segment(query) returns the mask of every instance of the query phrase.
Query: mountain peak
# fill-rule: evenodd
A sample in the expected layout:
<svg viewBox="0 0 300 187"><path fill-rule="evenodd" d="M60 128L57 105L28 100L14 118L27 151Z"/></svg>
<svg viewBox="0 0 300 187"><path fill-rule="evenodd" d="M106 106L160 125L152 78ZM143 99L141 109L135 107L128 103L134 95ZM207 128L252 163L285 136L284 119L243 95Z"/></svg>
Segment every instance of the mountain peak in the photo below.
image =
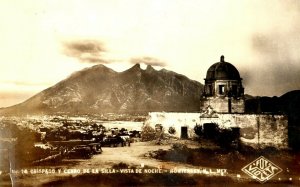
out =
<svg viewBox="0 0 300 187"><path fill-rule="evenodd" d="M198 102L202 88L201 84L184 77L183 78L175 73L162 73L156 70L149 64L146 69L142 69L139 62L127 70L123 72L116 72L101 64L90 67L74 73L69 77L61 81L55 85L39 93L22 103L9 108L1 109L0 114L41 114L39 113L48 114L64 113L73 114L94 114L111 112L118 113L134 113L156 111L196 111L199 107Z"/></svg>
<svg viewBox="0 0 300 187"><path fill-rule="evenodd" d="M141 69L140 64L138 63L133 66L131 66L133 67L129 69Z"/></svg>
<svg viewBox="0 0 300 187"><path fill-rule="evenodd" d="M139 63L136 64L130 68L124 71L124 73L127 72L137 72L141 71L141 68Z"/></svg>
<svg viewBox="0 0 300 187"><path fill-rule="evenodd" d="M92 73L93 72L97 74L105 72L110 73L116 73L115 71L109 68L102 64L99 64L89 67L83 69L75 72L71 74L68 78L76 78L80 77L79 78L85 75L88 75Z"/></svg>
<svg viewBox="0 0 300 187"><path fill-rule="evenodd" d="M147 65L146 71L151 72L156 70L150 65Z"/></svg>
<svg viewBox="0 0 300 187"><path fill-rule="evenodd" d="M106 70L116 72L114 70L102 64L98 64L93 66L92 66L86 69L89 69L102 70Z"/></svg>

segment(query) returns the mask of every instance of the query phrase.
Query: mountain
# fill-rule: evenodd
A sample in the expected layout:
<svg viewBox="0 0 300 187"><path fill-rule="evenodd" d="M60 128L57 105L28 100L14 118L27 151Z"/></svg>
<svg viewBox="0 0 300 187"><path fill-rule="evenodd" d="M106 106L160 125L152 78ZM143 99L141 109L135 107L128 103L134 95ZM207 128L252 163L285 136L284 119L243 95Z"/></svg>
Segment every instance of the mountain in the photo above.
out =
<svg viewBox="0 0 300 187"><path fill-rule="evenodd" d="M286 93L283 95L279 97L276 96L272 97L265 97L267 96L259 97L250 97L246 98L246 103L245 110L246 108L246 113L258 113L262 112L267 113L283 113L288 115L291 117L296 118L300 120L300 90L295 90Z"/></svg>
<svg viewBox="0 0 300 187"><path fill-rule="evenodd" d="M163 69L159 71L148 65L145 70L141 69L139 63L127 70L122 72L117 72L103 65L96 65L74 73L66 79L26 100L25 102L6 108L0 110L0 114L5 115L38 114L89 114L113 112L114 113L143 113L153 111L178 111L185 112L198 111L200 95L203 87L199 82L191 80L185 76Z"/></svg>

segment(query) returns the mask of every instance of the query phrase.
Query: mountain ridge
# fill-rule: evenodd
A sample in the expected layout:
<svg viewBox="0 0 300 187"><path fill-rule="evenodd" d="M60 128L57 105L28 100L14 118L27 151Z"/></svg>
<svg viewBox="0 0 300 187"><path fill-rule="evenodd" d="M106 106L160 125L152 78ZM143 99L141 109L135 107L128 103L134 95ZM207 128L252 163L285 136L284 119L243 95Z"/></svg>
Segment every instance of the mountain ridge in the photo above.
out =
<svg viewBox="0 0 300 187"><path fill-rule="evenodd" d="M133 113L157 111L175 111L188 112L198 110L200 95L203 85L196 81L192 80L185 76L168 70L155 70L152 66L148 65L146 69L141 69L140 64L136 64L130 68L122 72L117 72L101 64L99 64L73 73L65 79L46 89L40 92L23 102L19 104L9 107L0 109L0 114L5 115L40 114L70 113L73 114L88 114L112 112L119 113Z"/></svg>

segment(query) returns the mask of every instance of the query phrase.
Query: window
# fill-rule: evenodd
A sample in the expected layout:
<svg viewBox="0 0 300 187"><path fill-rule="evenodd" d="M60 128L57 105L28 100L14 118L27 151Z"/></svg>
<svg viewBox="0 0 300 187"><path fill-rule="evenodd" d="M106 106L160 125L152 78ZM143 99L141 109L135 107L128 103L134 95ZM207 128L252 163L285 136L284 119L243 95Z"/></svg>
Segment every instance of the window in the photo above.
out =
<svg viewBox="0 0 300 187"><path fill-rule="evenodd" d="M232 94L233 96L237 96L237 85L232 85Z"/></svg>
<svg viewBox="0 0 300 187"><path fill-rule="evenodd" d="M219 94L222 95L225 93L225 85L219 85Z"/></svg>

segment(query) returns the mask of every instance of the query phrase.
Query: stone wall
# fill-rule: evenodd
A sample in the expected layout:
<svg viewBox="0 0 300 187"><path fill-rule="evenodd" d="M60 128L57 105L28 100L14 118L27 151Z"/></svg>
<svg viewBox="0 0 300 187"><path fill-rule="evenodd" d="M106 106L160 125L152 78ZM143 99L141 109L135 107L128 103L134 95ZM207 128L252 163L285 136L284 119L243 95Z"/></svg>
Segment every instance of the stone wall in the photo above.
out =
<svg viewBox="0 0 300 187"><path fill-rule="evenodd" d="M196 136L194 132L194 129L195 125L200 123L200 119L199 118L200 114L198 113L172 113L156 112L153 112L149 113L148 117L145 122L145 124L149 125L154 128L156 124L161 124L163 125L163 129L165 133L168 133L169 128L172 127L175 129L175 133L173 135L176 137L180 138L181 136L181 127L188 127L188 137L191 138Z"/></svg>
<svg viewBox="0 0 300 187"><path fill-rule="evenodd" d="M173 135L180 138L181 136L181 127L188 127L188 137L191 138L197 136L194 131L194 128L196 124L202 125L206 123L213 123L217 124L220 129L224 128L226 129L236 127L240 128L240 138L241 142L247 145L251 146L255 148L262 148L270 146L282 149L288 148L288 120L286 116L282 115L260 114L215 114L209 118L208 116L200 118L200 113L164 113L154 112L150 113L145 123L153 127L157 124L162 124L164 128L164 132L167 133L169 128L172 127L177 131Z"/></svg>
<svg viewBox="0 0 300 187"><path fill-rule="evenodd" d="M213 97L211 98L202 98L200 102L200 108L205 109L209 106L211 106L216 112L221 113L228 113L229 111L228 106L228 102L229 98L227 97ZM244 109L245 103L243 99L237 99L231 98L231 112L234 113L244 113L245 111L245 107Z"/></svg>
<svg viewBox="0 0 300 187"><path fill-rule="evenodd" d="M240 128L240 139L244 144L249 145L256 148L263 148L268 146L272 146L278 148L288 148L288 121L287 116L283 115L259 114L218 114L218 117L216 121L220 128L229 128L236 127ZM202 120L201 124L204 124L204 118Z"/></svg>

